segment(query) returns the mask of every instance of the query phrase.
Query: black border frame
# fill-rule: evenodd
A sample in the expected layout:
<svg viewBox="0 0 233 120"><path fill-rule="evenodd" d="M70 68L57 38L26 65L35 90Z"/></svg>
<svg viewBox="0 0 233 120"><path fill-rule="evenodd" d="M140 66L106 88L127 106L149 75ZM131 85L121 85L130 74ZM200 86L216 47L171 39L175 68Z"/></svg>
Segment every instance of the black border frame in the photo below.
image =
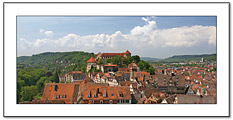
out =
<svg viewBox="0 0 233 120"><path fill-rule="evenodd" d="M105 118L114 117L153 117L168 117L166 118L175 117L230 117L231 115L231 101L230 103L231 97L231 87L230 89L231 81L230 83L231 77L231 47L230 49L231 44L230 39L231 41L231 34L230 36L231 30L231 25L230 23L231 17L230 10L231 12L230 2L3 2L3 117L25 117L29 118L38 117L92 117L107 117ZM79 4L88 4L92 3L97 4L129 4L127 3L146 4L150 3L152 4L156 3L157 4L163 3L164 4L168 3L177 4L175 3L181 4L179 3L186 4L206 4L204 3L211 4L209 3L216 4L214 3L221 4L228 4L228 10L229 16L228 14L229 20L229 26L228 30L229 36L229 111L228 116L6 116L5 113L5 106L4 102L5 92L5 82L4 84L5 78L5 41L4 43L5 39L5 4L22 4L20 3L25 4L57 4ZM216 50L217 52L217 47Z"/></svg>

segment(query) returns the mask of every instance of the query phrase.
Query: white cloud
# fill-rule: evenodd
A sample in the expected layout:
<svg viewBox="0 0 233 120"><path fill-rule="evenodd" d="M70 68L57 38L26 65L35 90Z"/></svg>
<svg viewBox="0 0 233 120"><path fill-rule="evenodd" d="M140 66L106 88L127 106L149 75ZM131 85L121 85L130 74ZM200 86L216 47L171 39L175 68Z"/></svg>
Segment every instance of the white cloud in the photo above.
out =
<svg viewBox="0 0 233 120"><path fill-rule="evenodd" d="M53 32L51 31L44 31L44 33L47 37L51 37L53 34Z"/></svg>
<svg viewBox="0 0 233 120"><path fill-rule="evenodd" d="M38 47L44 46L48 46L49 43L50 45L50 41L52 41L46 38L43 39L37 39L33 44L33 46Z"/></svg>
<svg viewBox="0 0 233 120"><path fill-rule="evenodd" d="M200 43L202 43L206 41L210 44L208 45L216 45L213 43L216 43L216 27L214 26L196 26L186 27L186 26L184 27L174 28L161 30L157 30L153 31L152 40L153 41L152 44L160 44L164 47L191 47ZM156 42L158 43L155 43Z"/></svg>
<svg viewBox="0 0 233 120"><path fill-rule="evenodd" d="M142 16L142 20L144 20L146 22L150 19L143 17Z"/></svg>
<svg viewBox="0 0 233 120"><path fill-rule="evenodd" d="M44 29L40 29L40 32L43 33L44 31Z"/></svg>
<svg viewBox="0 0 233 120"><path fill-rule="evenodd" d="M53 35L53 31L45 31L44 29L40 29L40 33L44 33L47 37L52 37Z"/></svg>
<svg viewBox="0 0 233 120"><path fill-rule="evenodd" d="M162 48L166 49L170 47L192 47L197 46L201 44L206 44L206 46L212 46L216 47L216 26L200 26L202 25L190 26L191 27L186 26L174 28L164 29L156 29L156 20L152 20L143 17L142 20L147 23L143 26L137 26L132 29L129 34L124 34L119 31L114 32L116 33L110 34L98 34L94 35L80 36L76 34L68 34L63 37L54 40L50 38L53 34L53 31L46 31L40 28L40 32L42 32L48 37L43 39L38 39L31 43L21 38L19 42L22 49L29 47L33 50L33 47L38 47L45 46L43 50L47 48L49 50L54 49L54 51L65 50L73 50L96 51L106 51L104 50L118 51L122 49L127 49L136 50L154 48Z"/></svg>
<svg viewBox="0 0 233 120"><path fill-rule="evenodd" d="M24 50L31 46L32 43L28 41L24 38L20 38L18 42L17 40L17 48L20 49Z"/></svg>

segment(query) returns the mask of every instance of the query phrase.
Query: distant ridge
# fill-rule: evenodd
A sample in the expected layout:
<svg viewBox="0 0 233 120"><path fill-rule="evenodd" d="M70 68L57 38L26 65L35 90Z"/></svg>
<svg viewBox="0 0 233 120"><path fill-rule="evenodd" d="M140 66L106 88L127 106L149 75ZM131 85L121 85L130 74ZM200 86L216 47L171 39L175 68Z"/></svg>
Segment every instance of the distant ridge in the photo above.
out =
<svg viewBox="0 0 233 120"><path fill-rule="evenodd" d="M147 57L141 57L140 56L141 60L147 61L151 62L149 61L159 61L161 59L157 58Z"/></svg>
<svg viewBox="0 0 233 120"><path fill-rule="evenodd" d="M209 61L216 61L216 54L203 54L201 55L175 55L171 57L160 60L160 62L185 62L196 61L200 61L203 57L204 61L206 60Z"/></svg>

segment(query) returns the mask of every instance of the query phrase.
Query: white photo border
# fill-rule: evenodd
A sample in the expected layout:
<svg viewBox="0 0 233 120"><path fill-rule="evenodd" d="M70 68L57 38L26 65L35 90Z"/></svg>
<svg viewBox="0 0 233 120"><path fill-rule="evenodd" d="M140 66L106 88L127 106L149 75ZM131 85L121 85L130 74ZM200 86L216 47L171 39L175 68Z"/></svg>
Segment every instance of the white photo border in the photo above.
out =
<svg viewBox="0 0 233 120"><path fill-rule="evenodd" d="M163 117L172 116L230 116L230 94L229 59L230 59L229 52L230 36L229 32L230 18L230 4L226 2L218 3L158 3L154 2L146 3L104 3L84 3L86 2L78 3L73 2L71 3L46 3L41 2L35 3L8 3L4 3L4 54L4 81L3 79L4 87L4 104L3 102L4 110L4 116L165 116ZM217 104L176 104L178 105L170 104L166 105L162 104L148 105L136 105L132 104L126 105L95 105L73 104L22 104L16 104L16 53L17 55L16 46L16 16L48 16L52 15L59 16L130 16L217 16Z"/></svg>

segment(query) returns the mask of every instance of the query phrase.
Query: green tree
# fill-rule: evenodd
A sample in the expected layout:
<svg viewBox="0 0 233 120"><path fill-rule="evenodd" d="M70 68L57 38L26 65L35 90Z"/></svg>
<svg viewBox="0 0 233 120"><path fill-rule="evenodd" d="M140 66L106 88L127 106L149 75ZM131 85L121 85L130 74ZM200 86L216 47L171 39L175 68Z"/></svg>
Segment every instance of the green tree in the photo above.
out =
<svg viewBox="0 0 233 120"><path fill-rule="evenodd" d="M101 72L101 70L97 70L97 68L92 66L90 70L89 69L88 73L97 72Z"/></svg>
<svg viewBox="0 0 233 120"><path fill-rule="evenodd" d="M134 63L139 63L140 61L140 57L137 55L131 57L132 59L132 61L136 62Z"/></svg>
<svg viewBox="0 0 233 120"><path fill-rule="evenodd" d="M39 81L37 81L36 86L38 90L39 93L43 93L43 91L45 84L46 79L49 79L46 77L41 77Z"/></svg>
<svg viewBox="0 0 233 120"><path fill-rule="evenodd" d="M58 71L54 71L53 76L54 78L53 82L58 83L59 83L59 80Z"/></svg>
<svg viewBox="0 0 233 120"><path fill-rule="evenodd" d="M36 86L32 85L33 86L25 86L21 88L20 96L21 95L22 96L20 100L20 101L24 102L22 101L32 101L33 97L37 95L38 94L38 90Z"/></svg>
<svg viewBox="0 0 233 120"><path fill-rule="evenodd" d="M102 65L103 64L103 60L101 59L99 59L97 63L98 65Z"/></svg>
<svg viewBox="0 0 233 120"><path fill-rule="evenodd" d="M153 75L155 74L155 70L152 65L151 67L150 65L149 70L150 74Z"/></svg>
<svg viewBox="0 0 233 120"><path fill-rule="evenodd" d="M124 57L123 60L123 64L127 65L130 64L130 57Z"/></svg>
<svg viewBox="0 0 233 120"><path fill-rule="evenodd" d="M25 84L24 80L22 80L19 78L17 78L17 103L19 103L21 97L20 93L21 91L21 87L25 86Z"/></svg>
<svg viewBox="0 0 233 120"><path fill-rule="evenodd" d="M111 63L113 61L111 59L107 59L106 61L107 63Z"/></svg>
<svg viewBox="0 0 233 120"><path fill-rule="evenodd" d="M112 60L111 60L113 64L121 65L122 57L123 56L116 56L112 57Z"/></svg>
<svg viewBox="0 0 233 120"><path fill-rule="evenodd" d="M138 62L138 67L141 69L139 70L143 70L145 65L144 66L145 62L146 61L140 60L142 61Z"/></svg>

